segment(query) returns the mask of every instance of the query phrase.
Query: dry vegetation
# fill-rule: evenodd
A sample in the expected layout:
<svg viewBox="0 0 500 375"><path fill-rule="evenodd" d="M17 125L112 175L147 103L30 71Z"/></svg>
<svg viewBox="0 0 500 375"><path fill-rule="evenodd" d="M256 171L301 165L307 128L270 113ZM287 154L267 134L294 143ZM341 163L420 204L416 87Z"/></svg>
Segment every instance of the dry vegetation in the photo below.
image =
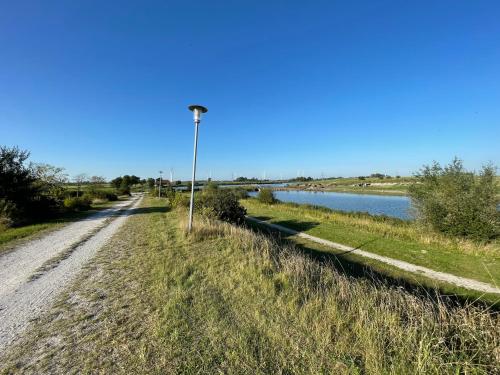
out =
<svg viewBox="0 0 500 375"><path fill-rule="evenodd" d="M49 314L42 318L8 356L0 360L4 372L41 373L279 373L367 373L371 374L466 373L498 373L500 369L500 322L498 313L479 306L454 306L436 297L419 295L366 278L354 278L341 274L330 265L316 261L293 247L285 246L252 231L197 217L194 234L185 236L185 222L178 223L185 214L158 208L165 200L148 199L142 213L131 217L122 230L85 271Z"/></svg>

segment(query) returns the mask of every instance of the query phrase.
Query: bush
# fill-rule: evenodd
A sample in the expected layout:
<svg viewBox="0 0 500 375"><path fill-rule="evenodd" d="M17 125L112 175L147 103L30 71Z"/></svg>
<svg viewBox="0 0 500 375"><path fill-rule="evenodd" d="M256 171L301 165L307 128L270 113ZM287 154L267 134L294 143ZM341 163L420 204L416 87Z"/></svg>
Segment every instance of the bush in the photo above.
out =
<svg viewBox="0 0 500 375"><path fill-rule="evenodd" d="M12 225L19 225L34 222L40 219L44 219L56 214L61 206L63 195L63 184L66 180L66 176L62 173L62 169L43 164L28 163L29 152L23 151L16 147L9 148L9 147L0 146L0 199L14 205L15 211L8 215L4 212L2 215L4 224L7 223L7 217Z"/></svg>
<svg viewBox="0 0 500 375"><path fill-rule="evenodd" d="M189 207L190 201L189 195L180 192L176 192L172 190L174 194L170 193L168 197L170 204L173 208L184 208Z"/></svg>
<svg viewBox="0 0 500 375"><path fill-rule="evenodd" d="M240 188L236 188L232 189L233 194L235 195L236 199L243 199L248 198L248 192L246 189Z"/></svg>
<svg viewBox="0 0 500 375"><path fill-rule="evenodd" d="M118 196L116 194L112 193L106 193L106 194L105 198L109 201L116 201L118 200Z"/></svg>
<svg viewBox="0 0 500 375"><path fill-rule="evenodd" d="M3 199L0 199L0 232L12 226L14 222L17 211L15 204L11 202L7 201Z"/></svg>
<svg viewBox="0 0 500 375"><path fill-rule="evenodd" d="M74 211L85 211L90 209L92 200L91 199L91 198L87 196L82 196L84 197L70 197L65 199L64 202L64 207L69 210Z"/></svg>
<svg viewBox="0 0 500 375"><path fill-rule="evenodd" d="M84 195L92 199L106 200L109 201L117 201L119 197L115 194L103 189L97 189L93 187L89 187L89 188L85 193Z"/></svg>
<svg viewBox="0 0 500 375"><path fill-rule="evenodd" d="M131 194L130 187L128 186L121 186L117 191L118 195L126 195L130 196Z"/></svg>
<svg viewBox="0 0 500 375"><path fill-rule="evenodd" d="M267 188L264 188L260 190L257 196L257 199L262 203L269 204L273 204L277 202L277 199L275 198L272 190Z"/></svg>
<svg viewBox="0 0 500 375"><path fill-rule="evenodd" d="M497 208L499 202L496 196L495 169L492 165L484 167L479 175L465 170L461 160L455 158L448 166L442 167L436 162L431 166L425 166L416 176L418 181L409 187L409 193L420 220L437 231L450 235L466 237L478 240L488 240L500 236L500 214Z"/></svg>
<svg viewBox="0 0 500 375"><path fill-rule="evenodd" d="M203 192L197 201L197 207L204 213L214 217L220 220L232 223L241 224L244 222L246 212L245 208L240 205L238 199L232 191L228 189L210 189Z"/></svg>

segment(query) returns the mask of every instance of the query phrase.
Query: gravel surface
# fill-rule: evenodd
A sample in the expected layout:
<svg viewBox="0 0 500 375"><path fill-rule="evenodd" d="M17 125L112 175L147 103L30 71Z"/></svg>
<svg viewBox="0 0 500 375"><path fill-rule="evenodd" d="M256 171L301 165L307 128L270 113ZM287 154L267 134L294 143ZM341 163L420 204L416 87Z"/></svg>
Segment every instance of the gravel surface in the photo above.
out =
<svg viewBox="0 0 500 375"><path fill-rule="evenodd" d="M42 312L46 311L57 295L74 277L88 260L92 258L95 254L118 229L139 204L142 196L136 194L131 200L119 203L111 208L97 213L87 218L69 225L44 237L31 241L16 248L6 254L0 256L0 353L4 351L24 330L28 326L29 322L39 317Z"/></svg>
<svg viewBox="0 0 500 375"><path fill-rule="evenodd" d="M247 216L248 220L276 229L280 231L306 239L333 248L349 253L376 260L390 265L405 271L418 274L432 279L449 283L461 287L481 292L500 294L500 288L483 282L433 270L428 268L391 258L379 255L366 251L354 248L327 240L316 237L279 225L266 222L253 217Z"/></svg>

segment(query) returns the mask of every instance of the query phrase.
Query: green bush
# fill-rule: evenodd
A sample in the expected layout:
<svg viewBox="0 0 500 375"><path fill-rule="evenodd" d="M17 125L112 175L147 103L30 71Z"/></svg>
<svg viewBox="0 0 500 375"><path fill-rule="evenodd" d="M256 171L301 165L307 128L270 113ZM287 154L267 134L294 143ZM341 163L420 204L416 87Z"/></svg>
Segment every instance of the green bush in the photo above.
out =
<svg viewBox="0 0 500 375"><path fill-rule="evenodd" d="M3 220L6 224L7 216L13 225L19 225L47 218L57 213L61 203L62 197L63 183L65 179L61 169L44 164L40 164L28 163L29 151L23 151L16 147L8 148L10 147L0 146L0 198L9 204L13 204L15 208L15 212L11 212L7 215L5 212L2 214Z"/></svg>
<svg viewBox="0 0 500 375"><path fill-rule="evenodd" d="M112 201L117 201L118 199L118 195L107 190L101 189L97 189L93 187L89 187L89 189L83 194L91 199L96 199Z"/></svg>
<svg viewBox="0 0 500 375"><path fill-rule="evenodd" d="M220 220L232 223L241 224L243 223L245 219L246 209L240 205L238 200L234 193L229 189L209 189L204 191L196 201L197 208L206 214L211 215Z"/></svg>
<svg viewBox="0 0 500 375"><path fill-rule="evenodd" d="M248 192L246 189L242 188L235 188L231 190L235 196L238 200L248 198Z"/></svg>
<svg viewBox="0 0 500 375"><path fill-rule="evenodd" d="M87 196L82 196L84 197L70 197L65 199L64 202L64 207L69 210L74 211L85 211L90 209L92 200L91 198Z"/></svg>
<svg viewBox="0 0 500 375"><path fill-rule="evenodd" d="M128 186L121 186L121 187L117 189L118 196L119 195L126 195L130 196L131 194L130 187Z"/></svg>
<svg viewBox="0 0 500 375"><path fill-rule="evenodd" d="M416 209L418 219L438 231L453 236L459 236L479 240L490 240L500 235L500 214L497 208L499 201L496 196L495 169L492 165L483 167L479 175L465 170L461 160L455 158L451 163L443 168L437 162L430 166L425 166L416 176L418 180L409 187L409 194Z"/></svg>
<svg viewBox="0 0 500 375"><path fill-rule="evenodd" d="M275 198L272 190L268 188L264 188L260 190L257 196L257 199L261 202L267 204L273 204L277 202L277 199Z"/></svg>
<svg viewBox="0 0 500 375"><path fill-rule="evenodd" d="M189 195L181 192L175 192L168 197L170 204L173 208L184 208L189 207L190 202L190 198Z"/></svg>
<svg viewBox="0 0 500 375"><path fill-rule="evenodd" d="M12 226L15 220L15 218L17 214L17 210L15 204L11 202L7 201L3 199L0 199L0 232Z"/></svg>

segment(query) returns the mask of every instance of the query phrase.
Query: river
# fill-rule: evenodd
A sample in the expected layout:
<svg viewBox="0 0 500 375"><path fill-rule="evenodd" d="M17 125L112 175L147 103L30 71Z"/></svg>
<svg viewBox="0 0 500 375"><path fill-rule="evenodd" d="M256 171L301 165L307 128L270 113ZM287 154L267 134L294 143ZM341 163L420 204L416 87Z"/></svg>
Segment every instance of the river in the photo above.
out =
<svg viewBox="0 0 500 375"><path fill-rule="evenodd" d="M327 207L336 210L351 212L366 212L373 215L384 215L410 221L412 218L410 211L410 201L408 197L402 196L392 196L327 192L301 191L274 191L275 197L281 201L286 202L292 202L302 204L308 204ZM256 196L257 192L252 192L249 196Z"/></svg>

